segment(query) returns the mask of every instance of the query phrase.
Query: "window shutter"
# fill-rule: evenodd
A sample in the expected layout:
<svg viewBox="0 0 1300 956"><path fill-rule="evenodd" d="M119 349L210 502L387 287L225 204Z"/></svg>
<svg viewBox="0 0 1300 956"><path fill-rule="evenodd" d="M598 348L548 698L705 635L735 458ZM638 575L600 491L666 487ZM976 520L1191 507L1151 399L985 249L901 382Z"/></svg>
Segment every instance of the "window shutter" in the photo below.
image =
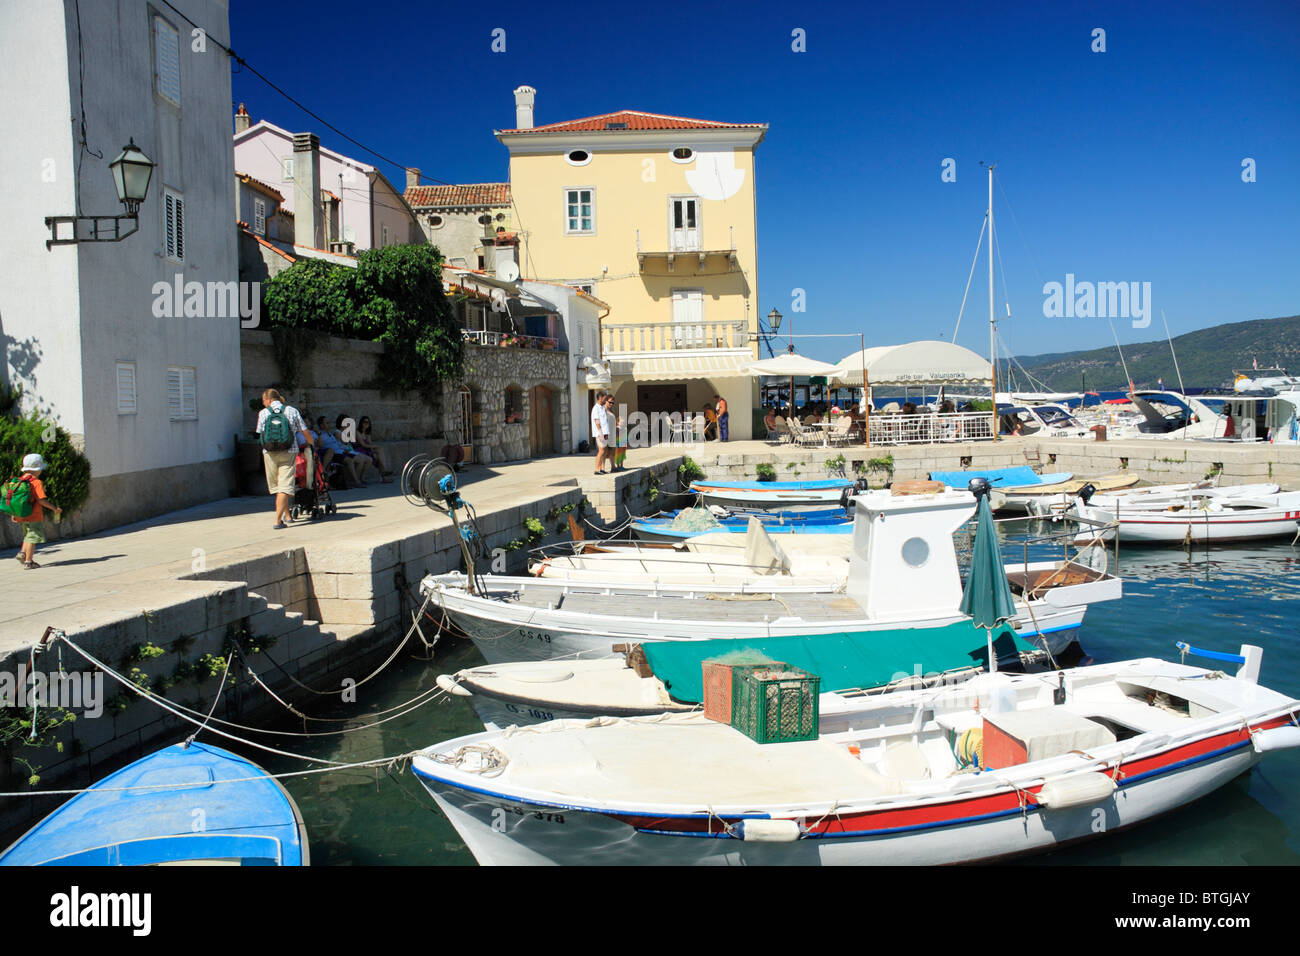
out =
<svg viewBox="0 0 1300 956"><path fill-rule="evenodd" d="M165 253L168 258L177 261L184 261L184 199L172 192L164 192L165 229Z"/></svg>
<svg viewBox="0 0 1300 956"><path fill-rule="evenodd" d="M294 180L294 161L293 157L284 157L282 160L282 179L286 182L290 182Z"/></svg>
<svg viewBox="0 0 1300 956"><path fill-rule="evenodd" d="M155 46L156 88L159 94L179 107L180 101L179 33L160 17L155 17Z"/></svg>
<svg viewBox="0 0 1300 956"><path fill-rule="evenodd" d="M254 199L254 232L258 235L265 235L266 215L266 209L265 202L260 199Z"/></svg>
<svg viewBox="0 0 1300 956"><path fill-rule="evenodd" d="M117 405L119 414L133 414L137 412L135 364L131 363L117 363Z"/></svg>
<svg viewBox="0 0 1300 956"><path fill-rule="evenodd" d="M173 421L197 419L196 370L192 367L168 367L167 380L169 419Z"/></svg>

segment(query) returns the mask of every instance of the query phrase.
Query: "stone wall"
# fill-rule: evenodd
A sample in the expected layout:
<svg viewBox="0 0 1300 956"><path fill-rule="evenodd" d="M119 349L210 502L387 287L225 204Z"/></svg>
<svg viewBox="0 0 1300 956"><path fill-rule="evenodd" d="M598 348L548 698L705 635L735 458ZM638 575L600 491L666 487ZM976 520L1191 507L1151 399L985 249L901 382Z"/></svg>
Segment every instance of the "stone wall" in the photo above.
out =
<svg viewBox="0 0 1300 956"><path fill-rule="evenodd" d="M574 443L570 420L569 353L508 347L468 345L466 351L463 385L470 391L473 421L471 441L461 443L473 444L475 460L486 465L570 451ZM552 448L531 449L530 424L533 414L531 390L538 385L551 389L552 402L551 415ZM459 434L461 417L459 394L463 383L448 383L443 386L441 428L446 435ZM506 422L506 389L512 386L520 388L520 421Z"/></svg>

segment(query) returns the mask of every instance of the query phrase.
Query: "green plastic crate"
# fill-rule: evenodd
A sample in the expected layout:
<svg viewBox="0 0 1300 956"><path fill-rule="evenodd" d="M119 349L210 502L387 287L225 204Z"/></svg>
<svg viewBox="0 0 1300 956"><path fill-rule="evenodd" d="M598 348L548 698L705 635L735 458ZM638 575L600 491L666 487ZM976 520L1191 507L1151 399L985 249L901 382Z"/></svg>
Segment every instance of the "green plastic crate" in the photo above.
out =
<svg viewBox="0 0 1300 956"><path fill-rule="evenodd" d="M733 685L731 725L760 744L812 740L818 737L819 677L788 665L779 664L763 667L736 668L733 672Z"/></svg>

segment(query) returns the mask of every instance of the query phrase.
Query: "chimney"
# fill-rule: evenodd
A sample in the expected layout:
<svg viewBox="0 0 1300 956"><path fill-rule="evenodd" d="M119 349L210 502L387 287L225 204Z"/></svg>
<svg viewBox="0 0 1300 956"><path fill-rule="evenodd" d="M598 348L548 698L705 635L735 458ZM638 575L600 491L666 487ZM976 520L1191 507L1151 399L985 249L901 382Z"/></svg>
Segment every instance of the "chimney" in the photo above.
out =
<svg viewBox="0 0 1300 956"><path fill-rule="evenodd" d="M321 207L319 139L314 133L296 133L293 138L294 159L295 221L294 244L320 249L325 246Z"/></svg>
<svg viewBox="0 0 1300 956"><path fill-rule="evenodd" d="M530 129L534 127L534 106L536 90L530 86L523 85L514 90L516 109L516 129Z"/></svg>
<svg viewBox="0 0 1300 956"><path fill-rule="evenodd" d="M406 190L420 185L421 169L412 167L406 169Z"/></svg>
<svg viewBox="0 0 1300 956"><path fill-rule="evenodd" d="M246 109L244 104L240 103L234 118L235 127L234 128L236 134L246 131L251 126L251 118Z"/></svg>

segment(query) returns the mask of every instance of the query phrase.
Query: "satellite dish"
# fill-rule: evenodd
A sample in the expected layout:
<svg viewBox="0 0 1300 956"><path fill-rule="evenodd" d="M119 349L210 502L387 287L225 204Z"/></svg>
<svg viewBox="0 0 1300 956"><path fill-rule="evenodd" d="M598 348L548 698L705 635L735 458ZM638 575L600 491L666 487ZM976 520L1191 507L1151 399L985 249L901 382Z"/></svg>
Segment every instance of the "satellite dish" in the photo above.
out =
<svg viewBox="0 0 1300 956"><path fill-rule="evenodd" d="M492 308L494 312L509 312L507 297L505 291L501 289L493 289L491 293Z"/></svg>
<svg viewBox="0 0 1300 956"><path fill-rule="evenodd" d="M496 267L497 278L509 282L513 282L519 279L520 275L520 271L518 265L512 260L505 260Z"/></svg>

